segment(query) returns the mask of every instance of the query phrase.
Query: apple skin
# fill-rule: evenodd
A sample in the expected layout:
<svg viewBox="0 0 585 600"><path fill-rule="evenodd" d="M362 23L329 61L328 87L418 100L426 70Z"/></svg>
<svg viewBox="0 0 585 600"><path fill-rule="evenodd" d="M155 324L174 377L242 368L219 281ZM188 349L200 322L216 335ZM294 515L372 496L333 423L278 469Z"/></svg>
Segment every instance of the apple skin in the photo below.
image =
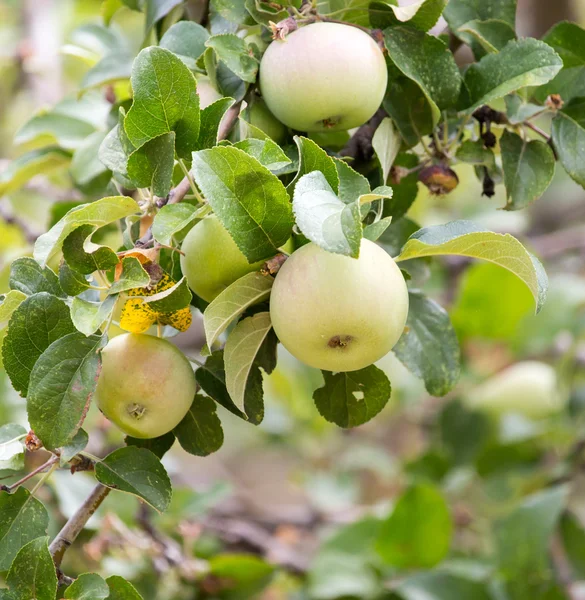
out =
<svg viewBox="0 0 585 600"><path fill-rule="evenodd" d="M102 352L102 366L97 385L95 396L97 404L106 417L128 435L146 439L160 436L170 431L179 424L190 408L196 393L196 384L194 374L189 362L179 349L167 341L150 335L125 333L110 340Z"/></svg>
<svg viewBox="0 0 585 600"><path fill-rule="evenodd" d="M305 26L289 34L285 40L275 40L270 44L261 61L259 82L262 95L270 111L282 122L293 129L305 132L328 132L348 129L362 125L372 117L382 102L387 87L387 67L381 50L369 35L357 28L348 25L322 22Z"/></svg>
<svg viewBox="0 0 585 600"><path fill-rule="evenodd" d="M200 100L200 109L203 109L223 97L212 85L208 77L201 75L197 77L197 90Z"/></svg>
<svg viewBox="0 0 585 600"><path fill-rule="evenodd" d="M191 289L200 297L209 303L226 288L245 274L259 269L265 261L250 264L227 231L215 215L211 215L206 217L192 228L184 239L182 246L183 254L180 259L181 268Z"/></svg>
<svg viewBox="0 0 585 600"><path fill-rule="evenodd" d="M536 361L522 361L509 366L472 390L465 398L466 404L471 408L495 415L500 415L506 413L517 413L529 418L536 419L548 416L560 410L564 404L562 397L557 386L557 378L555 370L548 364Z"/></svg>
<svg viewBox="0 0 585 600"><path fill-rule="evenodd" d="M256 97L247 110L247 119L250 124L259 129L267 135L278 144L282 144L286 138L287 132L285 125L278 120L270 111L262 98Z"/></svg>
<svg viewBox="0 0 585 600"><path fill-rule="evenodd" d="M381 247L363 238L358 259L328 252L313 243L306 244L292 254L278 272L271 292L270 313L273 326L280 341L287 350L302 362L310 366L333 372L359 370L377 361L389 352L403 333L408 311L408 292L403 275L391 257Z"/></svg>

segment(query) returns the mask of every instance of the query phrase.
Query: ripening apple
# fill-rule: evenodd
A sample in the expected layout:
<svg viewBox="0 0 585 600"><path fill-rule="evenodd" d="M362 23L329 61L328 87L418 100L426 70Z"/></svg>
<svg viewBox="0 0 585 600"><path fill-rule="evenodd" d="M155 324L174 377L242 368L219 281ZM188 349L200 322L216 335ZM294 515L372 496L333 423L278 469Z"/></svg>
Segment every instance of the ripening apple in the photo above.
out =
<svg viewBox="0 0 585 600"><path fill-rule="evenodd" d="M200 100L200 109L203 109L219 99L223 97L212 85L208 77L201 75L197 77L197 90Z"/></svg>
<svg viewBox="0 0 585 600"><path fill-rule="evenodd" d="M246 110L245 118L250 124L259 129L271 138L275 143L280 144L285 140L287 131L286 127L272 114L261 97L256 96L252 101L250 105ZM254 137L253 132L251 136Z"/></svg>
<svg viewBox="0 0 585 600"><path fill-rule="evenodd" d="M182 243L181 268L191 289L200 297L209 303L226 288L239 278L248 273L259 269L265 261L250 264L233 239L215 215L211 215L198 222L189 232Z"/></svg>
<svg viewBox="0 0 585 600"><path fill-rule="evenodd" d="M403 275L391 257L381 247L363 238L358 259L328 252L313 243L306 244L292 254L278 272L271 292L270 313L273 326L280 341L289 352L307 365L334 372L359 370L378 360L390 351L403 333L408 312L408 292Z"/></svg>
<svg viewBox="0 0 585 600"><path fill-rule="evenodd" d="M387 86L387 68L381 49L367 33L350 25L320 22L305 26L287 35L285 39L273 41L265 52L260 65L260 90L269 110L284 124L296 130L310 132L345 130L362 125L372 117L382 102Z"/></svg>
<svg viewBox="0 0 585 600"><path fill-rule="evenodd" d="M102 351L102 368L98 379L95 397L98 406L105 416L127 434L139 438L153 438L163 435L177 426L187 413L193 401L196 391L196 384L193 371L189 362L179 349L167 341L150 335L127 333L111 339Z"/></svg>
<svg viewBox="0 0 585 600"><path fill-rule="evenodd" d="M468 406L493 414L498 415L508 412L517 413L530 418L539 418L547 416L561 409L564 403L558 389L556 372L550 365L536 361L522 361L514 364L506 368L472 390L465 399Z"/></svg>

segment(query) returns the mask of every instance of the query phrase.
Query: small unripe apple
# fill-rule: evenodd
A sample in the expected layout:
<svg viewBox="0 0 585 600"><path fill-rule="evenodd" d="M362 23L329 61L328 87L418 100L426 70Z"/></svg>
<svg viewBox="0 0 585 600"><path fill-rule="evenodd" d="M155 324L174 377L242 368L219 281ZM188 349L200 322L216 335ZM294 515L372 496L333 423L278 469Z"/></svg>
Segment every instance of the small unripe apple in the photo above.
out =
<svg viewBox="0 0 585 600"><path fill-rule="evenodd" d="M555 370L548 364L536 361L523 361L509 366L472 390L465 399L468 406L480 410L493 414L498 415L508 412L517 413L530 418L539 418L547 416L561 409L563 405L563 400L557 386L557 378Z"/></svg>
<svg viewBox="0 0 585 600"><path fill-rule="evenodd" d="M102 366L97 385L95 396L97 404L106 417L127 434L139 438L154 438L169 432L180 423L188 411L195 397L196 385L193 371L189 362L179 349L167 341L150 335L129 333L112 338L102 351Z"/></svg>
<svg viewBox="0 0 585 600"><path fill-rule="evenodd" d="M328 252L313 243L306 244L292 254L278 272L271 292L270 313L273 326L280 341L289 352L307 365L334 372L359 370L378 360L390 351L403 333L408 311L408 292L403 275L391 257L381 247L363 238L358 259Z"/></svg>
<svg viewBox="0 0 585 600"><path fill-rule="evenodd" d="M381 49L368 34L353 26L341 24L320 22L305 26L287 35L285 39L273 41L265 52L260 65L260 89L270 111L286 125L296 130L310 132L345 130L362 125L372 117L382 102L387 86L387 68Z"/></svg>
<svg viewBox="0 0 585 600"><path fill-rule="evenodd" d="M244 255L239 249L233 239L215 215L210 215L195 225L186 236L182 245L181 268L191 289L200 297L209 303L220 293L239 278L248 273L259 269L265 261L250 264Z"/></svg>
<svg viewBox="0 0 585 600"><path fill-rule="evenodd" d="M223 97L212 85L208 77L201 75L197 77L197 90L200 100L200 109L203 109Z"/></svg>
<svg viewBox="0 0 585 600"><path fill-rule="evenodd" d="M246 110L245 118L250 124L259 129L271 138L275 143L280 144L285 140L287 131L285 125L279 121L270 111L262 98L257 96L253 100L250 105Z"/></svg>

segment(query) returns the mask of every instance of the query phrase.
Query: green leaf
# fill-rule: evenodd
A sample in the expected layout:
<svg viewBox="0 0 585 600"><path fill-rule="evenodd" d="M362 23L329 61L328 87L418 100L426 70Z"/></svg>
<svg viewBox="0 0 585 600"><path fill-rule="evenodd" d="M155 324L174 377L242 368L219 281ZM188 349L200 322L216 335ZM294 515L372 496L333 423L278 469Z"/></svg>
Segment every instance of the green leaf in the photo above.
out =
<svg viewBox="0 0 585 600"><path fill-rule="evenodd" d="M431 108L433 125L439 121L441 109L449 108L454 106L459 96L461 84L461 77L453 56L446 45L439 39L420 31L401 26L385 29L384 38L391 60L404 75L418 84L428 101Z"/></svg>
<svg viewBox="0 0 585 600"><path fill-rule="evenodd" d="M235 102L233 98L221 98L211 104L201 111L201 123L199 137L197 145L197 150L210 148L216 145L218 141L219 129L222 119L228 110L232 107Z"/></svg>
<svg viewBox="0 0 585 600"><path fill-rule="evenodd" d="M146 439L142 438L136 438L129 436L125 436L125 442L127 446L135 446L139 448L145 448L155 454L160 460L168 450L170 450L174 443L175 439L174 433L172 431L159 437Z"/></svg>
<svg viewBox="0 0 585 600"><path fill-rule="evenodd" d="M441 441L449 453L451 461L456 465L463 465L471 463L482 448L491 432L489 417L481 412L470 410L459 401L453 401L446 404L439 417L439 425Z"/></svg>
<svg viewBox="0 0 585 600"><path fill-rule="evenodd" d="M526 498L520 506L515 509L507 516L495 525L495 538L496 544L495 555L500 566L501 571L507 578L519 578L528 577L533 578L539 573L544 574L548 569L548 550L551 538L566 503L569 489L565 486L558 486L544 490Z"/></svg>
<svg viewBox="0 0 585 600"><path fill-rule="evenodd" d="M409 148L413 147L420 143L420 137L431 133L433 129L433 110L425 93L417 83L406 77L399 77L389 81L386 95L383 102L384 108L392 118L402 138L405 145ZM409 102L404 102L404 98L408 98Z"/></svg>
<svg viewBox="0 0 585 600"><path fill-rule="evenodd" d="M265 300L269 297L274 279L257 272L253 272L245 275L232 284L222 292L209 304L204 313L204 326L207 344L210 349L229 324L248 308Z"/></svg>
<svg viewBox="0 0 585 600"><path fill-rule="evenodd" d="M108 320L113 310L117 300L116 296L109 296L102 302L91 302L77 297L73 299L71 306L71 315L72 321L77 330L87 336L94 334L99 329L102 324Z"/></svg>
<svg viewBox="0 0 585 600"><path fill-rule="evenodd" d="M555 24L543 37L543 41L553 48L557 52L561 58L565 69L577 66L585 65L585 29L573 22L564 21Z"/></svg>
<svg viewBox="0 0 585 600"><path fill-rule="evenodd" d="M192 170L198 185L221 222L228 231L242 252L250 263L271 257L287 241L291 234L293 222L291 205L287 192L280 180L256 160L241 150L234 147L217 147L193 153L193 163Z"/></svg>
<svg viewBox="0 0 585 600"><path fill-rule="evenodd" d="M86 573L80 575L66 591L64 597L65 599L78 600L104 600L108 598L110 591L107 583L100 575L93 573Z"/></svg>
<svg viewBox="0 0 585 600"><path fill-rule="evenodd" d="M376 544L377 551L385 562L399 569L426 568L432 567L444 559L448 552L453 531L453 525L448 507L441 493L429 484L417 484L407 489L399 499L387 520L382 524Z"/></svg>
<svg viewBox="0 0 585 600"><path fill-rule="evenodd" d="M585 532L582 525L576 516L569 512L565 512L560 519L559 531L566 554L574 575L578 580L582 580L585 575L585 557L582 552L585 542Z"/></svg>
<svg viewBox="0 0 585 600"><path fill-rule="evenodd" d="M204 44L208 47L213 48L220 60L235 74L241 79L249 83L254 83L258 72L259 65L258 61L255 57L250 55L249 49L247 43L241 38L234 34L228 33L211 36Z"/></svg>
<svg viewBox="0 0 585 600"><path fill-rule="evenodd" d="M216 451L222 446L224 438L221 422L216 413L216 404L211 398L197 394L191 407L183 419L173 431L181 446L186 452L198 456L206 456Z"/></svg>
<svg viewBox="0 0 585 600"><path fill-rule="evenodd" d="M311 562L308 574L308 585L309 597L316 600L330 600L340 598L375 598L381 588L377 571L379 560L372 549L381 523L376 517L368 516L343 526L326 539Z"/></svg>
<svg viewBox="0 0 585 600"><path fill-rule="evenodd" d="M170 246L173 242L173 237L190 225L193 225L198 218L199 213L196 207L190 204L184 202L182 203L165 205L155 216L152 226L152 231L154 239L161 244Z"/></svg>
<svg viewBox="0 0 585 600"><path fill-rule="evenodd" d="M303 176L297 183L295 187L293 202L293 208L296 222L300 230L307 238L328 251L358 258L362 234L361 217L359 203L346 204L339 199L321 171L314 171Z"/></svg>
<svg viewBox="0 0 585 600"><path fill-rule="evenodd" d="M20 549L14 560L6 577L6 582L15 600L54 600L57 592L57 577L53 560L49 551L47 537L40 537L29 542Z"/></svg>
<svg viewBox="0 0 585 600"><path fill-rule="evenodd" d="M179 281L167 289L151 296L144 296L143 301L152 309L158 313L169 313L180 310L189 306L192 299L192 295L185 276Z"/></svg>
<svg viewBox="0 0 585 600"><path fill-rule="evenodd" d="M139 147L158 136L175 131L176 136L175 145L177 154L180 158L189 159L192 151L196 148L199 135L200 122L199 105L199 97L196 92L196 81L193 75L180 59L167 50L156 47L149 47L140 52L133 64L131 81L134 94L133 104L126 117L124 124L127 135L134 146Z"/></svg>
<svg viewBox="0 0 585 600"><path fill-rule="evenodd" d="M108 170L101 161L98 156L99 149L106 135L103 131L98 131L87 137L75 152L73 156L69 171L74 181L80 186L88 185L101 176L106 174Z"/></svg>
<svg viewBox="0 0 585 600"><path fill-rule="evenodd" d="M339 177L335 161L317 144L308 138L300 136L295 136L294 139L299 151L300 162L298 171L294 179L287 189L292 197L296 186L301 177L314 171L320 171L323 175L334 192L337 193L339 189Z"/></svg>
<svg viewBox="0 0 585 600"><path fill-rule="evenodd" d="M334 161L339 180L338 196L341 201L346 204L350 204L359 199L361 205L371 201L377 198L371 197L370 186L369 182L366 177L357 172L344 161L335 157ZM382 186L378 189L382 189L389 194L387 197L391 197L392 192L390 188Z"/></svg>
<svg viewBox="0 0 585 600"><path fill-rule="evenodd" d="M46 535L49 522L49 516L43 504L30 494L29 490L20 486L13 494L0 491L0 571L8 570L14 558L23 545L40 536Z"/></svg>
<svg viewBox="0 0 585 600"><path fill-rule="evenodd" d="M78 272L73 270L65 261L62 261L59 267L59 282L61 287L66 294L70 296L76 296L89 289L90 285L85 276Z"/></svg>
<svg viewBox="0 0 585 600"><path fill-rule="evenodd" d="M411 372L424 381L427 391L434 396L443 396L449 392L457 382L460 374L460 353L459 344L448 314L441 306L418 291L409 291L409 310L405 331L393 349L396 355Z"/></svg>
<svg viewBox="0 0 585 600"><path fill-rule="evenodd" d="M571 178L585 188L585 99L580 99L572 102L557 113L552 122L552 138L555 150L561 163Z"/></svg>
<svg viewBox="0 0 585 600"><path fill-rule="evenodd" d="M89 441L89 437L86 431L80 428L70 442L61 448L60 461L60 465L64 466L76 456L80 452L85 449Z"/></svg>
<svg viewBox="0 0 585 600"><path fill-rule="evenodd" d="M512 342L516 337L519 325L533 311L533 298L524 283L513 274L491 263L477 263L467 268L460 281L455 301L450 310L453 324L461 341L471 337Z"/></svg>
<svg viewBox="0 0 585 600"><path fill-rule="evenodd" d="M469 140L464 141L459 147L456 154L456 157L459 161L474 165L482 165L490 167L495 167L495 156L493 150L484 146L483 140L480 139L475 141Z"/></svg>
<svg viewBox="0 0 585 600"><path fill-rule="evenodd" d="M71 320L68 306L61 300L45 292L27 297L13 313L9 323L8 331L3 341L2 352L4 367L11 380L13 387L25 397L28 391L31 372L39 357L54 341L76 330Z"/></svg>
<svg viewBox="0 0 585 600"><path fill-rule="evenodd" d="M269 312L261 312L240 321L230 333L224 348L224 361L227 390L233 402L241 411L245 413L245 394L249 375L255 359L272 326Z"/></svg>
<svg viewBox="0 0 585 600"><path fill-rule="evenodd" d="M129 256L122 259L122 270L119 279L112 284L108 291L109 295L117 294L131 289L147 287L150 283L150 276L136 257Z"/></svg>
<svg viewBox="0 0 585 600"><path fill-rule="evenodd" d="M371 241L377 241L391 224L392 220L392 217L387 217L364 227L363 233L363 237Z"/></svg>
<svg viewBox="0 0 585 600"><path fill-rule="evenodd" d="M477 63L472 64L465 74L465 82L469 91L472 104L466 111L470 113L483 104L487 104L517 90L529 86L538 86L548 82L562 69L562 60L551 47L541 41L531 38L509 42L499 53L486 55Z"/></svg>
<svg viewBox="0 0 585 600"><path fill-rule="evenodd" d="M277 144L269 138L262 140L253 138L249 138L233 144L234 146L242 150L257 160L264 166L271 171L277 171L291 164L291 160Z"/></svg>
<svg viewBox="0 0 585 600"><path fill-rule="evenodd" d="M397 586L396 590L400 598L407 600L451 600L495 600L496 597L489 592L486 583L474 579L436 570L413 575L404 580Z"/></svg>
<svg viewBox="0 0 585 600"><path fill-rule="evenodd" d="M30 425L47 449L54 449L69 443L82 425L90 405L97 382L101 364L99 352L106 342L104 338L96 336L86 337L77 331L55 341L44 351L32 370L27 398L27 409Z"/></svg>
<svg viewBox="0 0 585 600"><path fill-rule="evenodd" d="M17 290L29 296L41 292L46 292L55 296L63 298L66 297L61 288L57 275L48 267L42 267L33 259L29 257L21 257L12 262L10 269L9 285L12 290Z"/></svg>
<svg viewBox="0 0 585 600"><path fill-rule="evenodd" d="M450 0L445 9L443 15L447 22L451 31L465 42L470 43L476 58L480 58L484 53L481 45L468 37L459 35L459 29L465 24L471 21L485 21L496 19L503 21L515 29L516 13L516 8L517 0Z"/></svg>
<svg viewBox="0 0 585 600"><path fill-rule="evenodd" d="M313 398L320 414L327 420L341 427L349 428L358 426L370 420L382 410L390 398L391 390L390 383L383 371L373 365L362 369L350 372L332 373L323 370L325 385L314 392Z"/></svg>
<svg viewBox="0 0 585 600"><path fill-rule="evenodd" d="M145 0L144 4L146 8L146 19L145 28L147 33L153 28L156 23L162 19L177 6L182 3L182 0Z"/></svg>
<svg viewBox="0 0 585 600"><path fill-rule="evenodd" d="M155 455L149 450L132 446L128 446L116 450L95 465L95 474L99 482L108 487L132 494L144 500L159 512L164 512L168 506L172 495L171 482L163 466Z"/></svg>
<svg viewBox="0 0 585 600"><path fill-rule="evenodd" d="M205 43L209 37L208 31L201 25L192 21L181 21L171 26L164 34L159 42L159 46L170 51L179 57L191 71L196 70L196 61L202 55L206 48Z"/></svg>
<svg viewBox="0 0 585 600"><path fill-rule="evenodd" d="M126 80L130 78L133 59L133 54L125 50L118 50L107 54L95 65L87 71L81 83L81 90L86 91L92 88L100 87L108 84L112 84L118 81Z"/></svg>
<svg viewBox="0 0 585 600"><path fill-rule="evenodd" d="M0 369L3 367L2 344L7 332L7 328L11 317L14 312L26 298L26 295L19 291L13 290L5 294L0 296Z"/></svg>
<svg viewBox="0 0 585 600"><path fill-rule="evenodd" d="M63 112L57 108L50 110L42 109L28 120L14 135L14 144L18 146L24 145L25 147L56 145L65 150L76 150L88 136L95 132L95 126L86 120Z"/></svg>
<svg viewBox="0 0 585 600"><path fill-rule="evenodd" d="M10 162L8 166L0 173L0 195L4 195L19 189L33 177L42 174L47 174L63 168L70 164L71 157L69 153L56 147L46 147L41 149L33 150L24 154L18 158Z"/></svg>
<svg viewBox="0 0 585 600"><path fill-rule="evenodd" d="M143 600L142 596L138 593L132 584L120 576L115 575L108 578L106 581L109 587L110 593L108 600Z"/></svg>
<svg viewBox="0 0 585 600"><path fill-rule="evenodd" d="M515 30L510 24L504 21L496 19L490 19L485 21L475 20L470 21L462 25L457 31L458 36L472 47L475 40L487 53L497 53L509 42L516 39Z"/></svg>
<svg viewBox="0 0 585 600"><path fill-rule="evenodd" d="M64 240L62 246L63 256L65 260L71 268L80 273L87 275L99 270L107 270L118 264L119 260L115 252L107 246L101 246L91 242L91 237L97 228L93 225L87 224L74 229Z"/></svg>
<svg viewBox="0 0 585 600"><path fill-rule="evenodd" d="M520 94L512 94L505 97L506 111L506 116L511 124L515 125L523 122L531 118L537 114L543 111L543 107L536 104L528 103Z"/></svg>
<svg viewBox="0 0 585 600"><path fill-rule="evenodd" d="M116 196L103 198L89 204L84 204L76 207L67 212L65 216L48 231L37 239L34 249L34 257L43 267L60 250L64 241L71 232L83 225L91 225L98 228L141 211L134 199L124 196Z"/></svg>
<svg viewBox="0 0 585 600"><path fill-rule="evenodd" d="M538 140L527 141L506 129L500 141L504 178L507 194L507 204L504 208L508 210L517 210L523 208L541 196L546 190L552 181L555 170L555 158L552 150L548 144Z"/></svg>
<svg viewBox="0 0 585 600"><path fill-rule="evenodd" d="M382 169L382 178L383 184L387 182L390 172L400 148L402 141L400 134L395 128L392 119L385 117L376 130L372 139L372 145Z"/></svg>
<svg viewBox="0 0 585 600"><path fill-rule="evenodd" d="M229 395L226 385L223 355L223 350L214 353L208 357L204 365L196 370L196 379L203 391L228 410L237 416L257 426L262 421L264 414L262 376L259 368L255 364L252 368L248 383L244 402L245 412L240 411L236 406Z"/></svg>
<svg viewBox="0 0 585 600"><path fill-rule="evenodd" d="M499 234L487 231L469 221L456 221L442 225L422 229L412 234L395 261L401 261L426 256L445 255L456 255L482 259L500 265L518 276L528 287L536 301L536 313L540 310L546 298L548 279L540 262L523 247L521 243L509 234Z"/></svg>
<svg viewBox="0 0 585 600"><path fill-rule="evenodd" d="M18 440L26 435L27 431L21 425L11 423L0 426L0 472L5 471L18 471L24 469L24 456L25 450L22 439Z"/></svg>
<svg viewBox="0 0 585 600"><path fill-rule="evenodd" d="M127 168L128 175L137 186L151 189L155 195L163 198L167 196L171 188L174 163L175 131L160 135L146 142L128 157Z"/></svg>
<svg viewBox="0 0 585 600"><path fill-rule="evenodd" d="M397 25L401 23L407 23L407 25L423 31L427 31L433 27L437 22L447 4L447 0L417 0L413 3L406 6L396 6L391 4L387 7L392 11L394 18L391 18L389 13L385 20L385 27Z"/></svg>

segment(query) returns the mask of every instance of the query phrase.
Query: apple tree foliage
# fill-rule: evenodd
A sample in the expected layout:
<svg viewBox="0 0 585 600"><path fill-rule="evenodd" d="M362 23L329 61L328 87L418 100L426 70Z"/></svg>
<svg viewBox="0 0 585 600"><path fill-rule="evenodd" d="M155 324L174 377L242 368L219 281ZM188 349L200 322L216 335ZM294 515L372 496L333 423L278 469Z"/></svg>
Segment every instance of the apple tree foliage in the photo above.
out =
<svg viewBox="0 0 585 600"><path fill-rule="evenodd" d="M0 298L0 330L3 367L25 401L32 431L52 456L48 470L90 460L97 483L138 497L158 511L165 511L171 497L171 482L160 460L176 439L187 453L206 457L224 442L215 403L256 426L264 416L262 373L275 369L278 349L268 312L275 265L271 260L291 237L296 248L310 240L328 251L357 257L362 237L377 242L398 262L409 285L410 307L406 329L392 352L435 396L444 396L456 385L460 370L460 348L447 312L420 288L420 274L435 256L455 255L488 262L510 272L529 289L537 313L547 298L547 277L538 258L511 235L495 233L464 219L421 229L408 215L419 181L440 197L458 185L453 164L472 164L487 196L499 185L506 186L506 210L520 210L544 194L558 165L585 187L585 31L573 23L559 23L540 40L515 35L516 0L422 0L401 8L390 0L307 2L299 0L210 0L208 12L196 23L180 1L104 0L102 25L86 25L75 32L70 48L99 47L100 57L85 74L76 99L67 99L31 118L17 133L15 143L31 146L0 175L0 195L21 188L34 175L67 168L73 184L87 200L68 207L55 206L53 225L36 240L33 257L16 258L10 267L10 291ZM271 24L293 19L301 26L329 17L370 30L385 52L389 79L386 96L370 127L376 130L364 146L351 145L365 133L320 135L290 131L279 145L249 120L246 106L253 103L262 53L271 39ZM155 325L165 337L188 329L197 310L203 315L207 359L195 369L199 392L188 415L172 432L151 441L126 438L127 445L101 458L84 455L88 437L83 426L100 370L100 354L112 325L140 333ZM481 574L474 579L460 577L456 570L430 571L400 579L393 592L398 598L507 598L520 584L518 572L529 576L544 568L546 544L566 501L566 489L557 486L537 495L501 524L496 542L502 591L486 589ZM361 522L358 536L373 554L364 551L358 591L349 587L342 596L366 593L381 563L399 569L433 568L448 552L452 526L443 497L431 486L417 485L405 492L386 521ZM48 537L49 515L41 502L23 486L0 493L0 570L8 574L0 598L54 600L58 584L68 583L55 568L55 550ZM208 304L192 294L180 269L179 248L188 231L210 212L216 214L249 262L268 261L262 270L244 275ZM313 396L320 415L341 427L356 427L375 417L390 399L391 381L374 365L349 373L323 373L323 384ZM132 586L121 578L88 574L78 578L64 593L66 598L140 598ZM145 13L144 43L138 54L109 21L122 6ZM344 541L330 539L338 554L323 552L313 568L315 597L337 597L319 588L331 569L344 569ZM122 230L123 246L114 248L92 241L96 232L113 224ZM201 110L197 79L204 73L220 98ZM26 432L14 424L0 428L0 443L24 442ZM471 48L475 62L459 68L452 52L463 43ZM532 120L545 113L551 115L551 131L541 131ZM512 528L526 541L522 550L509 545ZM438 35L429 33L443 14L449 29ZM546 598L563 598L554 588Z"/></svg>

